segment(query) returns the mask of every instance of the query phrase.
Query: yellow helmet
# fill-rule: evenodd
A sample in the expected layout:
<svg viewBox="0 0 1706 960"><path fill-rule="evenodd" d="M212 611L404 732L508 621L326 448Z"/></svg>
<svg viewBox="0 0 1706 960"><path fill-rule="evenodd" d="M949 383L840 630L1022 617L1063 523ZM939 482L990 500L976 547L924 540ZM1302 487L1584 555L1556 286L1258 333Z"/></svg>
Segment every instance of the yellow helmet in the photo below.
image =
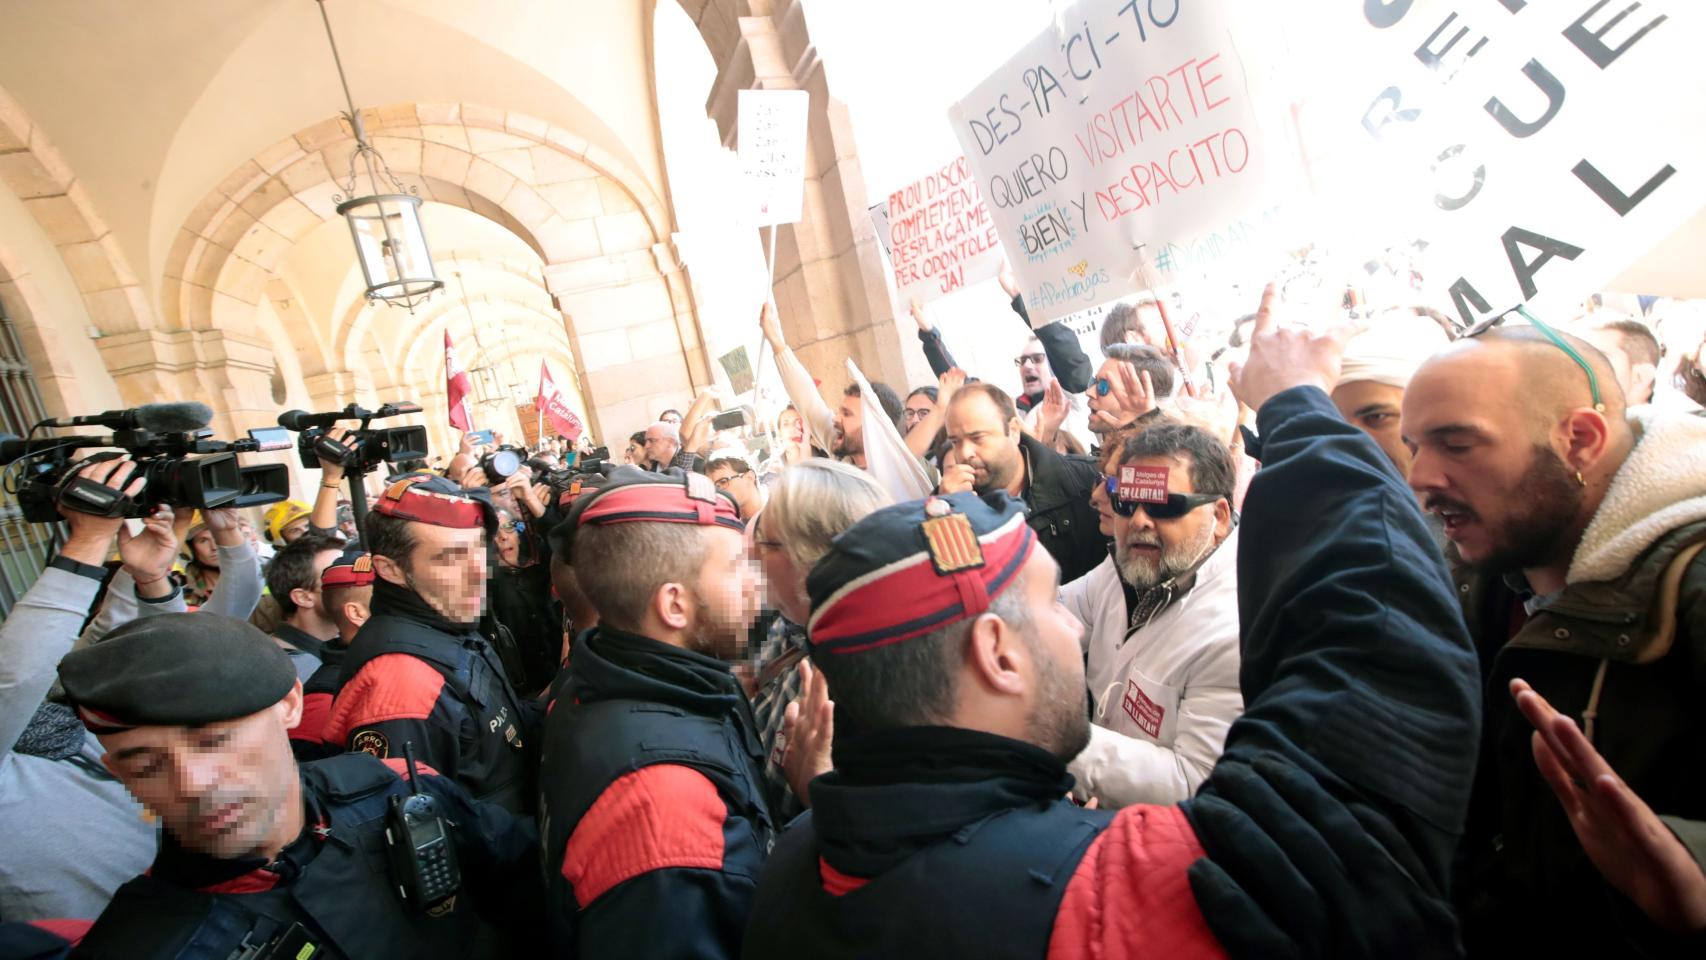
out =
<svg viewBox="0 0 1706 960"><path fill-rule="evenodd" d="M282 530L291 523L311 515L311 508L306 504L297 500L286 500L274 504L266 510L265 517L269 542L282 545Z"/></svg>

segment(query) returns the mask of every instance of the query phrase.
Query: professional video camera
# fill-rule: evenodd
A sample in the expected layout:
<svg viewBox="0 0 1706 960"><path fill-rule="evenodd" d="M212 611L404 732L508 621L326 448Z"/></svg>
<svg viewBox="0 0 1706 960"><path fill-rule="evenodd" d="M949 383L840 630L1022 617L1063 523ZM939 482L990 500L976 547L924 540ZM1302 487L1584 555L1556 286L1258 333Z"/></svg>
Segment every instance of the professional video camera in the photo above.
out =
<svg viewBox="0 0 1706 960"><path fill-rule="evenodd" d="M134 408L35 424L28 439L0 436L0 466L22 461L15 474L8 473L6 490L16 495L21 514L29 522L48 523L60 520L59 505L99 516L141 518L156 504L201 509L256 506L286 499L289 492L288 469L278 464L239 466L236 453L289 449L288 433L272 428L251 431L247 440L216 441L205 427L213 413L204 403L154 403ZM137 466L125 486L141 476L144 486L132 497L96 482L76 475L85 464L114 459L124 454L128 452ZM33 438L38 429L97 425L116 431L108 436L81 435ZM78 459L74 452L85 448L117 448Z"/></svg>
<svg viewBox="0 0 1706 960"><path fill-rule="evenodd" d="M426 427L412 426L369 429L371 420L420 412L420 405L409 402L386 404L371 412L353 403L338 411L315 413L293 410L281 414L277 422L286 429L299 432L298 449L302 465L309 468L319 468L321 459L341 463L349 473L363 474L375 469L379 464L426 457L428 448ZM349 434L344 443L333 441L325 434L328 427L345 420L359 420L361 425Z"/></svg>

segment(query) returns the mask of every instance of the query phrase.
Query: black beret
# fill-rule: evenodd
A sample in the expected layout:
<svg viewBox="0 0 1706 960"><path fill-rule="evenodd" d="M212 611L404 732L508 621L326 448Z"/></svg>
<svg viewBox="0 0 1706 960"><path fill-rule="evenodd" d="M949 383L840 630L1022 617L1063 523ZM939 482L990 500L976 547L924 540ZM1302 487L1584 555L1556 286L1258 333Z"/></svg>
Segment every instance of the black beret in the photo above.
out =
<svg viewBox="0 0 1706 960"><path fill-rule="evenodd" d="M806 583L811 609L809 640L814 653L855 653L908 640L982 613L1014 580L1038 542L1027 522L1022 503L1001 490L982 495L966 492L892 505L867 516L833 539L830 550L810 570Z"/></svg>
<svg viewBox="0 0 1706 960"><path fill-rule="evenodd" d="M298 678L288 656L264 633L246 621L208 612L164 614L135 620L118 627L99 642L71 652L61 662L57 671L67 699L93 733L115 732L141 726L193 726L241 718L267 708L288 695Z"/></svg>

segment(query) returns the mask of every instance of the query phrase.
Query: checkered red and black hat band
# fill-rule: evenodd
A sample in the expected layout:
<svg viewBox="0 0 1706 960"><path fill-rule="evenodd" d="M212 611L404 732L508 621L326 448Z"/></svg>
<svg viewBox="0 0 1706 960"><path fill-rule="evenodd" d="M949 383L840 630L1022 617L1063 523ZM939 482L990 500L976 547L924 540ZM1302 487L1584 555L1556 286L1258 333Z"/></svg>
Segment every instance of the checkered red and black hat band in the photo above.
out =
<svg viewBox="0 0 1706 960"><path fill-rule="evenodd" d="M355 559L355 563L334 563L321 573L321 587L365 587L374 581L374 558L363 554Z"/></svg>
<svg viewBox="0 0 1706 960"><path fill-rule="evenodd" d="M722 526L738 532L745 529L733 505L726 497L714 494L710 500L691 497L681 483L658 483L654 484L634 484L610 487L596 494L580 514L579 523L593 525L605 525L629 522L656 522Z"/></svg>
<svg viewBox="0 0 1706 960"><path fill-rule="evenodd" d="M811 618L808 635L814 651L842 654L856 653L909 640L982 613L1013 581L1035 547L1036 538L1022 514L1015 514L1005 525L978 539L982 549L983 565L946 574L938 572L937 563L928 548L887 565L845 585L820 606Z"/></svg>
<svg viewBox="0 0 1706 960"><path fill-rule="evenodd" d="M479 501L449 493L425 489L416 481L424 478L411 478L395 483L382 494L372 507L375 513L447 528L466 529L482 528L485 524L485 511Z"/></svg>

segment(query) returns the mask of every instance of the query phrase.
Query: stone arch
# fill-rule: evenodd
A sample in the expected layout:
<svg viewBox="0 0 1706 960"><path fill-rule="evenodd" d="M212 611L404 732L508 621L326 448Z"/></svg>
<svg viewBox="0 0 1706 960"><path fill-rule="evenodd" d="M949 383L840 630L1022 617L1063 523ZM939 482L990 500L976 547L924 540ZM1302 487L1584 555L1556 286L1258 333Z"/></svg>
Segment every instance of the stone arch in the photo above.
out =
<svg viewBox="0 0 1706 960"><path fill-rule="evenodd" d="M545 285L565 317L579 370L646 364L675 351L657 336L667 329L682 358L680 376L651 368L659 391L680 393L710 380L691 296L670 238L670 213L642 176L608 151L546 122L473 104L400 104L362 112L365 127L395 174L421 186L424 197L467 209L504 225L541 255ZM354 142L346 121L333 117L277 143L238 168L197 205L178 232L166 261L160 297L167 327L194 330L241 330L286 250L334 214L335 199ZM632 285L645 288L622 302L630 309L610 311L610 289ZM647 327L642 338L623 338L620 351L606 334L637 322ZM633 369L613 369L610 394L633 389ZM646 304L637 317L631 307L636 299ZM588 342L599 355L589 365Z"/></svg>
<svg viewBox="0 0 1706 960"><path fill-rule="evenodd" d="M612 247L623 253L642 252L669 237L668 213L642 177L609 152L539 120L469 104L406 104L362 111L368 134L395 173L423 186L423 197L459 206L502 224L535 249L547 264L571 262ZM342 117L326 120L271 146L235 170L190 213L169 252L165 268L164 314L169 326L203 329L216 325L212 314L229 299L253 305L263 278L297 240L331 216L355 141ZM597 217L616 220L604 231L576 225Z"/></svg>
<svg viewBox="0 0 1706 960"><path fill-rule="evenodd" d="M149 329L156 320L142 285L104 220L100 217L66 161L10 93L0 87L0 181L20 199L60 253L81 294L92 322L105 334Z"/></svg>

